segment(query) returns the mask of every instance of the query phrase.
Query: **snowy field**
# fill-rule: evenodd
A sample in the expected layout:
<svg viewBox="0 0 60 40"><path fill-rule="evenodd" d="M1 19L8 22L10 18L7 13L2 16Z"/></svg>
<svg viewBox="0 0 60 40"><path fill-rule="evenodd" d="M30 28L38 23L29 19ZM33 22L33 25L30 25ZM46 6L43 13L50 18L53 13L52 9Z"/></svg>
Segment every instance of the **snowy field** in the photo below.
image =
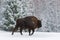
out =
<svg viewBox="0 0 60 40"><path fill-rule="evenodd" d="M20 35L20 33L19 32L15 32L14 35L11 35L11 32L0 31L0 40L60 40L60 33L55 33L49 32L51 33L45 32L35 32L34 35L30 36L29 36L27 32L25 33L26 32L22 33L25 35Z"/></svg>

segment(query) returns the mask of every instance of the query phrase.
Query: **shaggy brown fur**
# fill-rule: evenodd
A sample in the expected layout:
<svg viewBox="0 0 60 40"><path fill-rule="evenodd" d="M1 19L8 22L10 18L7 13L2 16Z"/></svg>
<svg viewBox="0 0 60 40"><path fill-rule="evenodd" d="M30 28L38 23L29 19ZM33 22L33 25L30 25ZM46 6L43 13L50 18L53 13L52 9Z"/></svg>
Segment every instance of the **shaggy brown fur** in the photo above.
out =
<svg viewBox="0 0 60 40"><path fill-rule="evenodd" d="M24 18L17 19L15 27L13 31L12 32L12 36L13 34L17 29L18 31L18 28L20 28L20 32L22 36L22 30L27 29L28 29L29 33L29 35L32 35L33 34L35 29L38 28L42 27L41 20L39 20L34 16L28 16ZM32 29L32 33L30 33L31 31Z"/></svg>

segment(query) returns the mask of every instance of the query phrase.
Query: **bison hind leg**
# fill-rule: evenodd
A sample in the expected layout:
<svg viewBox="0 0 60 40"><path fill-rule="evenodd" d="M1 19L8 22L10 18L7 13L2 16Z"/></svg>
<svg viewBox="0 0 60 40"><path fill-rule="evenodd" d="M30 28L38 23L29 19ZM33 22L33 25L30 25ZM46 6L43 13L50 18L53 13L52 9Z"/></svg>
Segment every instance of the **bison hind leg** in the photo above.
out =
<svg viewBox="0 0 60 40"><path fill-rule="evenodd" d="M18 27L16 25L12 32L12 36L14 33L14 32L18 30Z"/></svg>
<svg viewBox="0 0 60 40"><path fill-rule="evenodd" d="M20 32L22 36L23 35L22 32L22 28L20 28Z"/></svg>

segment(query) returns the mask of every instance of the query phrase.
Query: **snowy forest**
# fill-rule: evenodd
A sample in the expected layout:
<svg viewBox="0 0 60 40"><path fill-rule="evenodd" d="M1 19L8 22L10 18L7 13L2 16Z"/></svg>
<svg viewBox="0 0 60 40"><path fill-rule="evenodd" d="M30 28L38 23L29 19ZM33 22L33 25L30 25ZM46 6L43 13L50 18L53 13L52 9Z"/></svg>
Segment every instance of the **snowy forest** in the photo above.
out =
<svg viewBox="0 0 60 40"><path fill-rule="evenodd" d="M17 18L23 18L27 16L31 16L32 15L37 17L37 18L42 20L42 27L37 30L37 31L42 32L60 32L60 0L0 0L0 30L5 30L5 31L9 30L10 31L14 26L15 28L15 23Z"/></svg>

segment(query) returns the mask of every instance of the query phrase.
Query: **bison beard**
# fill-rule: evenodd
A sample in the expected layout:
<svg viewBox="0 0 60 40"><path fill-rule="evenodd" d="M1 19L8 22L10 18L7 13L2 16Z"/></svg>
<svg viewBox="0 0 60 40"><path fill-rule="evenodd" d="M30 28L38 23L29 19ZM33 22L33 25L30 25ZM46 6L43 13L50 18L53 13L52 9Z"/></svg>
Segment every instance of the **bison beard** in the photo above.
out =
<svg viewBox="0 0 60 40"><path fill-rule="evenodd" d="M12 32L12 36L14 32L18 30L19 27L20 29L21 36L22 34L23 36L22 31L22 30L27 29L28 29L29 33L29 35L32 35L34 32L35 28L39 28L42 27L41 20L39 20L34 16L28 16L28 17L17 19L15 27ZM32 29L32 34L31 32Z"/></svg>

